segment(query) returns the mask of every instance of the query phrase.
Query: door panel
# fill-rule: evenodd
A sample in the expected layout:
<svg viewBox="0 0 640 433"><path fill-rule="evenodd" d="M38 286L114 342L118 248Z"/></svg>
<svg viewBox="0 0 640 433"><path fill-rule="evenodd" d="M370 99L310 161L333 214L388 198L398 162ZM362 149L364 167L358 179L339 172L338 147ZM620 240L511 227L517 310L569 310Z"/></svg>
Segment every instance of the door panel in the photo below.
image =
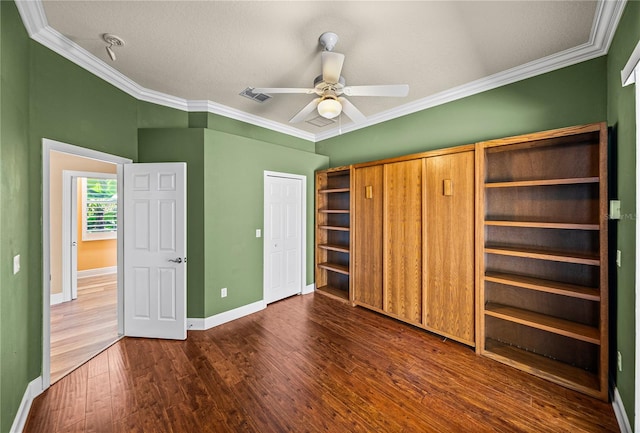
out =
<svg viewBox="0 0 640 433"><path fill-rule="evenodd" d="M474 280L474 152L464 152L425 159L425 198L426 202L425 223L425 326L438 332L455 338L469 344L475 344Z"/></svg>
<svg viewBox="0 0 640 433"><path fill-rule="evenodd" d="M186 163L161 163L157 164L128 164L124 166L124 302L125 311L124 320L125 335L154 338L186 339Z"/></svg>
<svg viewBox="0 0 640 433"><path fill-rule="evenodd" d="M267 279L269 283L266 288L265 301L270 303L302 292L302 223L301 219L302 195L302 180L298 179L273 176L265 176L265 183L266 221L264 226L268 228L265 234L266 247L265 252Z"/></svg>
<svg viewBox="0 0 640 433"><path fill-rule="evenodd" d="M373 307L382 310L383 306L383 234L382 230L383 222L383 165L354 169L354 208L353 213L355 217L353 230L354 234L353 263L353 281L354 299L356 303Z"/></svg>
<svg viewBox="0 0 640 433"><path fill-rule="evenodd" d="M385 311L404 320L415 323L422 323L422 176L423 164L421 160L412 160L384 165L384 250L384 307Z"/></svg>

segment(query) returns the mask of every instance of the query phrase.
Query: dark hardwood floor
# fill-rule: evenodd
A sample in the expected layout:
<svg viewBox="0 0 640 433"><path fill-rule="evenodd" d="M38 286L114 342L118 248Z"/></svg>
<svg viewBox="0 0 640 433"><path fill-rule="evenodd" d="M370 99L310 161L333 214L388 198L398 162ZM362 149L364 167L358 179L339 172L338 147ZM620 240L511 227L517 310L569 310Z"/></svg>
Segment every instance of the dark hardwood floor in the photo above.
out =
<svg viewBox="0 0 640 433"><path fill-rule="evenodd" d="M296 296L270 305L266 310L206 331L189 332L187 341L174 341L125 338L62 379L34 401L24 432L254 432L258 433L305 432L614 432L619 431L611 405L580 394L477 355L469 348L363 309L351 307L322 295Z"/></svg>

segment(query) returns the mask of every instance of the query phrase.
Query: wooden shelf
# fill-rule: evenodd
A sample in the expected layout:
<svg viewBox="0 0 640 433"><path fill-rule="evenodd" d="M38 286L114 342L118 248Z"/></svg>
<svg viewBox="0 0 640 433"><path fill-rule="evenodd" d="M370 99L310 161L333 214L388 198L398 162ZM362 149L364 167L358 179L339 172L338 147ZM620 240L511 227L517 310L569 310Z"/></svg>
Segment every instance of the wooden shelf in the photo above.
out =
<svg viewBox="0 0 640 433"><path fill-rule="evenodd" d="M350 210L346 209L323 209L319 210L319 213L332 214L349 214L350 212Z"/></svg>
<svg viewBox="0 0 640 433"><path fill-rule="evenodd" d="M485 277L485 281L514 286L526 289L533 290L576 298L594 301L600 301L600 294L598 289L591 288L577 285L564 283L542 279L504 273L494 272L486 272Z"/></svg>
<svg viewBox="0 0 640 433"><path fill-rule="evenodd" d="M349 227L337 226L324 225L320 225L319 228L321 229L339 231L349 231L350 229Z"/></svg>
<svg viewBox="0 0 640 433"><path fill-rule="evenodd" d="M346 275L349 275L349 267L345 265L336 264L325 262L323 263L318 263L318 267L325 269L329 271L335 272Z"/></svg>
<svg viewBox="0 0 640 433"><path fill-rule="evenodd" d="M544 186L565 185L580 184L599 183L599 177L582 177L580 178L552 179L529 180L523 181L493 182L489 182L485 183L485 188L506 188L521 187Z"/></svg>
<svg viewBox="0 0 640 433"><path fill-rule="evenodd" d="M333 244L319 244L318 247L319 248L327 250L335 251L340 252L347 253L351 252L349 246Z"/></svg>
<svg viewBox="0 0 640 433"><path fill-rule="evenodd" d="M564 252L530 248L488 245L484 249L485 253L502 255L535 259L546 260L569 263L599 266L601 262L597 256L573 252Z"/></svg>
<svg viewBox="0 0 640 433"><path fill-rule="evenodd" d="M594 344L600 345L600 333L598 328L554 317L526 310L493 303L488 303L485 307L485 314L494 317L560 335Z"/></svg>
<svg viewBox="0 0 640 433"><path fill-rule="evenodd" d="M597 397L601 397L601 393L599 387L598 375L580 368L572 366L562 362L491 339L487 337L484 355L501 362L516 367L528 372L571 388Z"/></svg>
<svg viewBox="0 0 640 433"><path fill-rule="evenodd" d="M326 285L318 288L316 288L316 292L339 300L343 302L348 302L349 300L348 292L339 288L330 285Z"/></svg>
<svg viewBox="0 0 640 433"><path fill-rule="evenodd" d="M350 190L350 188L346 187L348 188L338 188L324 189L318 190L318 193L324 194L339 193L349 192Z"/></svg>
<svg viewBox="0 0 640 433"><path fill-rule="evenodd" d="M485 225L490 226L518 227L527 228L563 229L576 230L590 230L594 231L600 229L599 224L590 224L570 223L556 222L534 221L497 220L485 220Z"/></svg>
<svg viewBox="0 0 640 433"><path fill-rule="evenodd" d="M476 256L479 276L480 352L504 363L606 401L608 397L609 351L608 261L607 186L607 124L601 122L477 143L478 206Z"/></svg>
<svg viewBox="0 0 640 433"><path fill-rule="evenodd" d="M351 283L349 262L351 258L350 252L351 238L351 170L350 165L317 171L315 176L316 186L315 208L316 214L315 245L315 282L318 292L328 294L335 298L343 300L349 300Z"/></svg>

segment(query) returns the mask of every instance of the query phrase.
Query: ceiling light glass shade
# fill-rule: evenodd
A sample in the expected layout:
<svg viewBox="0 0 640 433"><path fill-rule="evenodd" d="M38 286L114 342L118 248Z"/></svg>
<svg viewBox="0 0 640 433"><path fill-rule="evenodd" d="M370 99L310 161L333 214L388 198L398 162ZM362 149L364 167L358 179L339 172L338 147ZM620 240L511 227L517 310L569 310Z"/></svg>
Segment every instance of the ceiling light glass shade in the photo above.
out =
<svg viewBox="0 0 640 433"><path fill-rule="evenodd" d="M328 119L332 119L336 117L340 114L342 110L342 106L339 101L332 98L328 98L323 100L318 104L317 109L318 113L323 117Z"/></svg>

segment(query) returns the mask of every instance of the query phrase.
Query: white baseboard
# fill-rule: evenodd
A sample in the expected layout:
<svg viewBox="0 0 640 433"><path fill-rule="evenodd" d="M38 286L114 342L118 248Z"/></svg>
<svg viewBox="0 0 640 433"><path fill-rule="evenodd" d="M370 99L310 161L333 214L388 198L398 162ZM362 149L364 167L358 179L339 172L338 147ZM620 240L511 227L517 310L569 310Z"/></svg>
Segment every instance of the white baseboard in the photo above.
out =
<svg viewBox="0 0 640 433"><path fill-rule="evenodd" d="M43 392L43 383L41 375L28 384L19 407L15 418L10 430L10 433L22 433L26 423L33 400Z"/></svg>
<svg viewBox="0 0 640 433"><path fill-rule="evenodd" d="M187 318L187 330L206 330L233 320L235 320L257 312L266 308L266 303L262 300L241 307L205 318Z"/></svg>
<svg viewBox="0 0 640 433"><path fill-rule="evenodd" d="M117 266L113 266L111 267L107 267L91 269L79 271L77 273L77 277L80 278L112 274L117 272Z"/></svg>
<svg viewBox="0 0 640 433"><path fill-rule="evenodd" d="M630 423L625 410L623 402L619 393L617 387L615 387L613 393L612 406L617 420L621 431L621 433L633 433Z"/></svg>
<svg viewBox="0 0 640 433"><path fill-rule="evenodd" d="M65 301L63 293L57 293L55 294L51 294L50 299L50 305L54 305L59 304Z"/></svg>
<svg viewBox="0 0 640 433"><path fill-rule="evenodd" d="M315 283L313 283L308 285L302 290L301 294L304 295L312 293L315 291Z"/></svg>

